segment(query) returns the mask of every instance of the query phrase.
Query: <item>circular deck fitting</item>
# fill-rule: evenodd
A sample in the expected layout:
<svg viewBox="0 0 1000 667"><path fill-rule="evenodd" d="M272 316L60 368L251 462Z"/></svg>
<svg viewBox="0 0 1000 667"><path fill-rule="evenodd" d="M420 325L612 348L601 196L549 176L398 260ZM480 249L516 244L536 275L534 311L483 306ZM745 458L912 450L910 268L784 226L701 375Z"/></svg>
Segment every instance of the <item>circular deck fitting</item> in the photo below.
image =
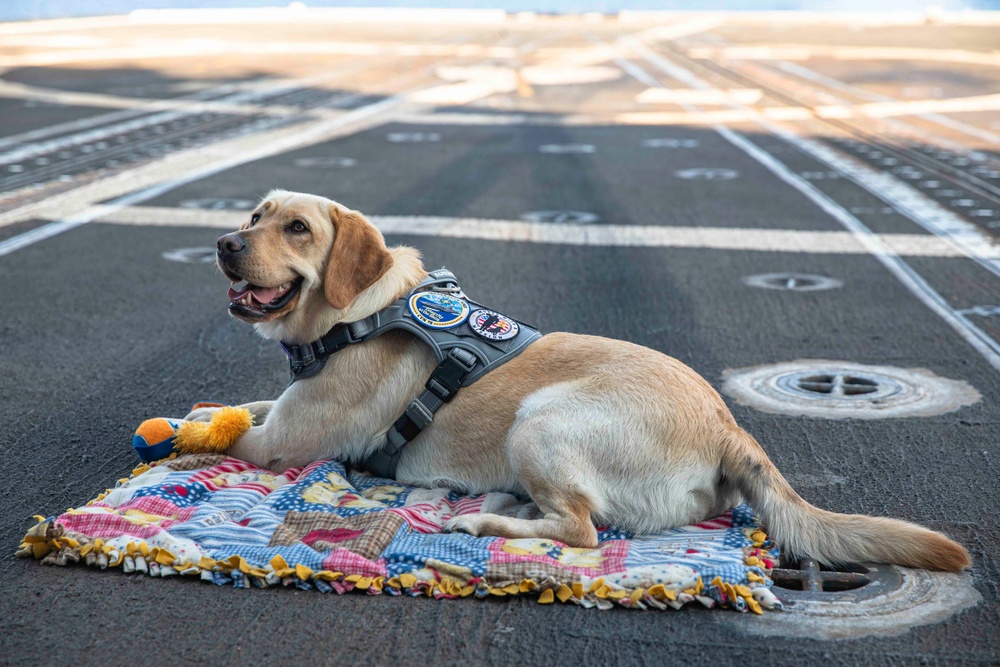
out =
<svg viewBox="0 0 1000 667"><path fill-rule="evenodd" d="M787 607L791 607L799 602L808 600L825 601L845 600L856 601L872 598L898 589L902 582L902 578L897 569L885 564L846 564L831 569L811 559L804 559L775 569L770 573L777 593Z"/></svg>
<svg viewBox="0 0 1000 667"><path fill-rule="evenodd" d="M910 569L896 566L867 564L848 568L865 572L849 572L844 575L857 574L868 579L868 583L856 588L826 592L792 591L775 585L773 591L784 605L784 611L766 614L763 619L740 615L724 619L756 637L760 635L836 639L857 638L869 636L894 636L904 634L914 627L940 622L980 602L983 596L973 587L969 573L949 573Z"/></svg>
<svg viewBox="0 0 1000 667"><path fill-rule="evenodd" d="M791 362L723 371L722 391L740 404L755 408L764 412L829 419L872 419L942 415L982 400L979 392L966 382L941 377L928 370L866 365L843 361L817 360L799 360Z"/></svg>
<svg viewBox="0 0 1000 667"><path fill-rule="evenodd" d="M837 279L815 274L808 274L787 272L785 273L770 273L747 276L741 279L744 284L748 286L776 290L799 291L815 291L838 288L843 286L843 282Z"/></svg>
<svg viewBox="0 0 1000 667"><path fill-rule="evenodd" d="M214 263L217 255L217 250L213 247L195 247L191 248L182 248L162 253L162 257L169 261L184 263Z"/></svg>

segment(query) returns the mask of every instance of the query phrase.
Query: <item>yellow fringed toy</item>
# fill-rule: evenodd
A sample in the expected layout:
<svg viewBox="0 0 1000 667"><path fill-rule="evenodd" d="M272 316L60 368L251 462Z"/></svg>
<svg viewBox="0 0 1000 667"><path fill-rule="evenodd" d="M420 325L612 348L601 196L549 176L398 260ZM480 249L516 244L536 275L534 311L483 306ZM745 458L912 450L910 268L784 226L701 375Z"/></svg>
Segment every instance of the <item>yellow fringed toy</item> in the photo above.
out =
<svg viewBox="0 0 1000 667"><path fill-rule="evenodd" d="M165 458L174 452L183 453L222 453L228 450L241 434L248 430L252 425L253 417L247 409L212 403L198 403L192 408L219 407L209 422L199 422L165 418L155 418L147 420L140 425L133 438L133 447L142 461L150 462Z"/></svg>

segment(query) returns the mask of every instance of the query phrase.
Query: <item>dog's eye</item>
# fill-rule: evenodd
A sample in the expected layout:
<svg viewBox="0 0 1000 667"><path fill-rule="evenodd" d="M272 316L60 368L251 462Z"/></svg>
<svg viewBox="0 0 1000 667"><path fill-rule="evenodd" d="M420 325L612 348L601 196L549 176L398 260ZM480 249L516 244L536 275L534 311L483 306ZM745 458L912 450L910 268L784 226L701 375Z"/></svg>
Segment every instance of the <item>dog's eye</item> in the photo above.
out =
<svg viewBox="0 0 1000 667"><path fill-rule="evenodd" d="M258 213L254 213L251 218L250 221L250 225L251 227L255 225L260 219L262 214Z"/></svg>
<svg viewBox="0 0 1000 667"><path fill-rule="evenodd" d="M287 226L287 230L294 233L303 233L308 231L307 227L301 220L295 220Z"/></svg>

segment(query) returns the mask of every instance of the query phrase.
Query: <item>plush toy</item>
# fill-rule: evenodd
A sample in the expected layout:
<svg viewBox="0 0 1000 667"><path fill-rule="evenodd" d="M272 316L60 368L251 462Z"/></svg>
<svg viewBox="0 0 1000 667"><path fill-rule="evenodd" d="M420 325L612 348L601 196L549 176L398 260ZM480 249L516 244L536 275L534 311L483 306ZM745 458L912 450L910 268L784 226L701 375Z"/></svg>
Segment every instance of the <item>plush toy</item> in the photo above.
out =
<svg viewBox="0 0 1000 667"><path fill-rule="evenodd" d="M244 408L227 406L217 403L202 402L195 405L192 410L205 407L219 407L208 423L165 418L155 418L147 420L140 425L133 438L133 446L140 459L147 463L168 457L172 452L185 453L222 453L228 450L238 437L251 427L253 419L249 411Z"/></svg>

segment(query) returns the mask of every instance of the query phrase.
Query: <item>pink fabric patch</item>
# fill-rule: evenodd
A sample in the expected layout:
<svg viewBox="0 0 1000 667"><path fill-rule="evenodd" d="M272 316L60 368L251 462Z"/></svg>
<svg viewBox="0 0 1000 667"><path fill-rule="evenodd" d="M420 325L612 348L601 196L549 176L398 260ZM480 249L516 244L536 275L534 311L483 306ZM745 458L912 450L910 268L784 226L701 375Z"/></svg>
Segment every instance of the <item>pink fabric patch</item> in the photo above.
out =
<svg viewBox="0 0 1000 667"><path fill-rule="evenodd" d="M164 498L153 496L142 496L131 500L115 508L103 503L96 503L89 508L102 508L108 510L104 512L68 513L60 516L56 521L68 529L87 534L93 537L107 538L128 535L138 538L147 538L175 525L189 520L196 511L195 507L180 508ZM128 519L124 514L130 510L137 510L146 514L168 517L154 524L145 522L145 517L138 516Z"/></svg>
<svg viewBox="0 0 1000 667"><path fill-rule="evenodd" d="M386 564L384 559L372 561L343 548L336 548L323 561L323 569L328 570L346 572L352 574L360 574L367 577L387 576Z"/></svg>
<svg viewBox="0 0 1000 667"><path fill-rule="evenodd" d="M140 526L128 521L122 515L101 513L99 514L89 513L85 514L64 514L57 519L57 523L61 524L67 529L85 534L91 537L110 538L127 535L143 539L148 538L161 532L162 528L151 524Z"/></svg>
<svg viewBox="0 0 1000 667"><path fill-rule="evenodd" d="M624 569L630 541L624 540L605 541L596 549L583 553L576 549L570 550L562 542L550 541L550 547L545 554L537 553L523 553L527 551L516 544L511 544L514 540L499 538L489 544L488 549L491 555L490 562L496 564L505 564L529 562L544 564L565 569L584 576L593 577L619 572ZM538 540L531 540L537 544Z"/></svg>
<svg viewBox="0 0 1000 667"><path fill-rule="evenodd" d="M730 510L712 519L700 523L694 524L689 527L705 530L717 530L731 528L733 524L732 519L732 511Z"/></svg>
<svg viewBox="0 0 1000 667"><path fill-rule="evenodd" d="M333 529L318 529L311 531L302 537L302 542L311 546L315 542L320 541L328 543L334 543L349 540L364 534L364 530L354 530L346 528L337 528Z"/></svg>

